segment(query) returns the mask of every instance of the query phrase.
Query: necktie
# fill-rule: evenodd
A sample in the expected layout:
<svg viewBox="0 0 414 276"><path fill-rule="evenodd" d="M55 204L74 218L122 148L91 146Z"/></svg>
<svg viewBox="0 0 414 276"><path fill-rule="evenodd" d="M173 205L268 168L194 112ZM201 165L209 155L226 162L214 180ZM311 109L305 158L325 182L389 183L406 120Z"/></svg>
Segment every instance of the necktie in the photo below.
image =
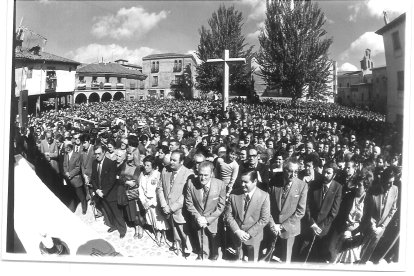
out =
<svg viewBox="0 0 414 276"><path fill-rule="evenodd" d="M177 172L176 171L172 171L171 177L170 180L170 190L172 186L173 186L175 178Z"/></svg>
<svg viewBox="0 0 414 276"><path fill-rule="evenodd" d="M291 182L290 182L283 187L281 206L283 206L286 199L291 186Z"/></svg>
<svg viewBox="0 0 414 276"><path fill-rule="evenodd" d="M97 166L98 176L98 182L100 188L101 186L101 172L102 162L98 162L98 168Z"/></svg>
<svg viewBox="0 0 414 276"><path fill-rule="evenodd" d="M328 187L325 185L323 185L323 197L324 199L328 190Z"/></svg>
<svg viewBox="0 0 414 276"><path fill-rule="evenodd" d="M203 198L202 203L203 201L203 205L204 207L207 201L209 191L209 187L206 185L204 185L203 188L204 192L203 193Z"/></svg>
<svg viewBox="0 0 414 276"><path fill-rule="evenodd" d="M244 211L246 214L246 210L247 211L250 200L250 198L249 194L247 194L245 200Z"/></svg>

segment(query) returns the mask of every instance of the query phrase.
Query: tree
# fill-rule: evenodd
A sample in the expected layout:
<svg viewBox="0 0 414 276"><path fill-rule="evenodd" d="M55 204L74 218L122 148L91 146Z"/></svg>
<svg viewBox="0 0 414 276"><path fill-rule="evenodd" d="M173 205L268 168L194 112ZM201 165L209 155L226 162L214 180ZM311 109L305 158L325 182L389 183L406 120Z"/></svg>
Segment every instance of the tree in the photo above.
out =
<svg viewBox="0 0 414 276"><path fill-rule="evenodd" d="M183 74L179 76L177 75L175 80L172 81L170 85L173 94L176 99L184 99L182 98L191 99L193 98L192 90L193 86L193 81L192 77L191 66L190 65L186 65L183 70Z"/></svg>
<svg viewBox="0 0 414 276"><path fill-rule="evenodd" d="M202 63L197 68L197 74L195 87L205 94L210 92L221 93L223 86L223 69L221 65L206 63L207 59L219 58L223 58L223 51L228 48L230 57L245 57L247 62L246 65L235 64L230 66L230 76L229 78L230 90L240 95L246 95L250 90L251 75L253 70L251 63L253 56L252 50L254 46L249 46L245 43L245 39L241 32L243 24L243 18L242 13L234 9L234 6L227 8L222 4L208 21L209 28L202 26L199 31L200 37L197 54Z"/></svg>
<svg viewBox="0 0 414 276"><path fill-rule="evenodd" d="M256 59L260 69L259 75L263 78L269 87L282 89L284 95L292 97L292 102L295 103L297 99L305 95L313 97L328 95L327 88L327 83L330 77L330 72L331 62L328 57L328 52L329 48L332 43L332 38L326 38L326 32L323 28L326 20L324 14L315 3L308 1L267 0L266 7L267 5L265 24L261 31L259 38L260 48L257 54Z"/></svg>

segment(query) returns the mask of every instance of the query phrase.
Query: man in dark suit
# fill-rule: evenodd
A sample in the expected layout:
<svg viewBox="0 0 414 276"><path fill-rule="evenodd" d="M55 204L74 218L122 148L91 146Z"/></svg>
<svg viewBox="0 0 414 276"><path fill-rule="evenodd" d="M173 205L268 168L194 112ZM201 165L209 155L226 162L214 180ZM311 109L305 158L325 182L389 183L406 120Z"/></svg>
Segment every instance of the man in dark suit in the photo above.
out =
<svg viewBox="0 0 414 276"><path fill-rule="evenodd" d="M252 169L256 170L258 172L257 177L258 182L257 187L267 192L269 187L269 170L268 166L264 164L259 162L258 152L256 149L252 148L247 151L247 162L240 166L238 177L235 184L235 189L240 188L241 184L241 177L243 173Z"/></svg>
<svg viewBox="0 0 414 276"><path fill-rule="evenodd" d="M184 159L184 153L181 151L172 151L170 159L170 165L163 169L161 176L161 184L157 190L157 195L163 215L168 219L173 229L174 237L174 243L170 250L178 250L180 240L181 242L182 250L185 257L189 255L189 250L187 242L187 228L186 221L183 215L182 211L184 203L184 188L189 178L194 173L183 165Z"/></svg>
<svg viewBox="0 0 414 276"><path fill-rule="evenodd" d="M326 237L331 227L331 225L338 213L340 206L342 194L342 186L334 180L335 175L338 168L336 164L332 162L325 164L323 171L323 180L309 187L305 219L304 234L304 240L300 251L301 257L305 257L310 249L311 251L310 260L323 262L327 262L331 259L329 251L328 239ZM314 239L314 244L312 248L307 248L311 243Z"/></svg>
<svg viewBox="0 0 414 276"><path fill-rule="evenodd" d="M203 244L203 249L208 248L210 260L216 260L218 257L218 243L217 239L218 219L224 210L226 193L226 186L224 182L213 177L214 166L210 161L205 161L200 164L198 169L199 173L197 178L190 178L187 184L187 188L185 198L185 204L191 218L191 228L199 233L203 232L196 241L197 243L198 260L202 258L201 243ZM202 235L206 235L207 239L201 239ZM203 241L208 241L208 244L207 244Z"/></svg>
<svg viewBox="0 0 414 276"><path fill-rule="evenodd" d="M228 226L233 234L234 241L239 257L243 254L243 259L247 258L250 261L258 261L259 247L263 237L263 228L268 224L270 215L270 209L269 194L257 188L258 178L258 172L252 169L245 172L241 176L242 189L235 191L231 194L227 202L225 212L225 222Z"/></svg>
<svg viewBox="0 0 414 276"><path fill-rule="evenodd" d="M282 181L276 181L280 178L275 178L270 181L270 188L269 192L270 196L270 208L271 215L269 225L274 237L279 236L278 243L282 248L282 259L288 263L291 261L292 249L296 236L300 234L301 230L301 218L305 215L308 186L306 183L297 178L298 169L298 165L296 161L289 161L284 165L283 172L283 176Z"/></svg>
<svg viewBox="0 0 414 276"><path fill-rule="evenodd" d="M63 168L63 174L67 184L68 182L75 190L76 195L81 204L82 208L82 212L85 216L87 209L87 204L83 186L83 182L81 174L81 158L80 154L73 151L74 145L69 141L65 141L65 149L66 153L64 157Z"/></svg>
<svg viewBox="0 0 414 276"><path fill-rule="evenodd" d="M92 174L92 164L95 158L94 157L94 151L93 146L94 142L94 138L92 137L88 134L84 134L81 138L82 144L81 162L81 172L84 180L86 196L87 200L91 199L90 198L91 191L90 190L92 186L90 182Z"/></svg>
<svg viewBox="0 0 414 276"><path fill-rule="evenodd" d="M91 183L95 194L95 201L98 208L103 208L106 219L110 227L108 230L109 233L118 230L120 234L120 238L124 237L126 233L126 224L124 219L122 209L117 205L116 166L115 162L105 157L106 151L102 145L100 144L94 146L94 153L96 158L93 162L92 167Z"/></svg>

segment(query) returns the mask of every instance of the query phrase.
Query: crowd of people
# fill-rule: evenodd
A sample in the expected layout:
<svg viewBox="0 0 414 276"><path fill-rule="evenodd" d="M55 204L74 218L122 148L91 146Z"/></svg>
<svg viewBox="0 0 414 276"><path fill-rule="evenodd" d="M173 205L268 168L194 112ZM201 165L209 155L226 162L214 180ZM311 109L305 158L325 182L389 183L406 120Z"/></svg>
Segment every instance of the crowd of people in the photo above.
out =
<svg viewBox="0 0 414 276"><path fill-rule="evenodd" d="M399 211L401 184L402 142L401 130L386 122L384 115L328 103L302 102L292 105L289 101L269 100L252 104L240 99L231 101L228 110L222 114L220 102L208 100L171 100L105 102L74 105L64 110L43 112L40 116L29 117L28 128L16 128L15 151L34 164L39 177L53 190L62 191L80 203L84 215L92 207L96 216L103 216L109 232L118 231L121 239L125 236L128 227L134 228L137 244L147 229L159 246L166 245L187 258L194 251L198 258L256 261L344 263L393 262L398 261Z"/></svg>

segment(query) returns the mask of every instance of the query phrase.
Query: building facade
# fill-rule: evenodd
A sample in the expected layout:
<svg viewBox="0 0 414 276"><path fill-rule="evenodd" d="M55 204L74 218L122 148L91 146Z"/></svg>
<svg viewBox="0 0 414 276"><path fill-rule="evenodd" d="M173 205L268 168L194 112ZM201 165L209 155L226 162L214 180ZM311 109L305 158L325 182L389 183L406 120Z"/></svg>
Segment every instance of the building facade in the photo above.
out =
<svg viewBox="0 0 414 276"><path fill-rule="evenodd" d="M75 89L75 80L76 68L81 63L42 51L41 46L35 46L29 49L16 48L14 57L15 83L15 96L21 99L20 94L27 95L27 103L25 104L28 114L37 114L45 108L54 106L56 109L61 105L70 103L72 94Z"/></svg>
<svg viewBox="0 0 414 276"><path fill-rule="evenodd" d="M118 63L93 63L78 68L76 72L76 88L74 94L74 103L83 103L107 101L126 99L131 100L136 99L139 94L138 90L141 89L146 76L136 69L129 69Z"/></svg>
<svg viewBox="0 0 414 276"><path fill-rule="evenodd" d="M371 110L379 112L384 114L386 113L387 105L387 69L385 66L383 67L372 68L372 93L371 106Z"/></svg>
<svg viewBox="0 0 414 276"><path fill-rule="evenodd" d="M127 79L126 87L126 100L143 100L145 97L145 78L144 80L138 79ZM130 70L133 70L136 74L137 72L142 73L142 66L134 64L128 63L128 60L120 59L114 61L114 62L119 64Z"/></svg>
<svg viewBox="0 0 414 276"><path fill-rule="evenodd" d="M145 99L149 99L154 98L158 99L169 98L198 98L200 95L199 91L194 88L196 73L196 68L197 64L195 58L190 54L184 54L166 53L164 54L156 54L143 57L142 72L149 77L145 81Z"/></svg>
<svg viewBox="0 0 414 276"><path fill-rule="evenodd" d="M405 40L405 20L406 14L404 13L375 32L377 34L382 35L384 44L386 64L387 64L387 121L402 124L403 120L404 96L404 78Z"/></svg>

